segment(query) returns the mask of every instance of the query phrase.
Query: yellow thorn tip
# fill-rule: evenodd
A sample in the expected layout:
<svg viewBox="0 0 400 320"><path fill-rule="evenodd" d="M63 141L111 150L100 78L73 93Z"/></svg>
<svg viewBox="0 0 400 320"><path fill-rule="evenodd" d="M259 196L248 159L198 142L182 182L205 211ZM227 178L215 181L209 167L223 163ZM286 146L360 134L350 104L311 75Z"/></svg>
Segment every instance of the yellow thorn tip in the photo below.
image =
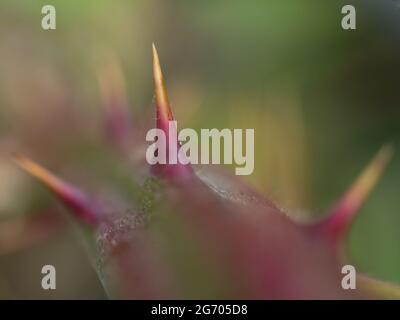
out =
<svg viewBox="0 0 400 320"><path fill-rule="evenodd" d="M155 46L153 42L152 46L153 54L153 72L155 88L155 92L157 108L158 114L159 112L160 119L169 121L173 119L168 97L164 83L163 76L160 64L159 57Z"/></svg>
<svg viewBox="0 0 400 320"><path fill-rule="evenodd" d="M386 167L392 156L393 152L393 148L389 145L384 145L381 149L364 170L349 190L348 196L347 197L349 205L356 207L355 210L362 204L374 188L379 181Z"/></svg>
<svg viewBox="0 0 400 320"><path fill-rule="evenodd" d="M62 181L47 170L38 164L24 156L17 154L13 154L12 156L14 160L19 167L25 171L55 192L62 193L65 186Z"/></svg>

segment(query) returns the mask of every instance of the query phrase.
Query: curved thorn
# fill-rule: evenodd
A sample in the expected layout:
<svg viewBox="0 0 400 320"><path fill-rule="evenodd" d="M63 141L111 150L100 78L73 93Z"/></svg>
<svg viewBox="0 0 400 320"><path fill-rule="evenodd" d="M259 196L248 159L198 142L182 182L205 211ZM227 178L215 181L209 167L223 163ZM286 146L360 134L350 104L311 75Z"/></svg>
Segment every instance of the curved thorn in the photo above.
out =
<svg viewBox="0 0 400 320"><path fill-rule="evenodd" d="M322 227L324 233L325 233L336 242L342 240L362 205L363 205L383 174L385 168L391 158L393 151L391 146L385 145L381 149L340 200L330 211L327 218L317 225L318 230Z"/></svg>
<svg viewBox="0 0 400 320"><path fill-rule="evenodd" d="M14 154L13 157L18 166L35 178L47 187L74 213L77 218L86 223L93 226L97 225L103 212L100 210L100 206L94 201L77 189L63 181L41 166L29 159L21 155Z"/></svg>

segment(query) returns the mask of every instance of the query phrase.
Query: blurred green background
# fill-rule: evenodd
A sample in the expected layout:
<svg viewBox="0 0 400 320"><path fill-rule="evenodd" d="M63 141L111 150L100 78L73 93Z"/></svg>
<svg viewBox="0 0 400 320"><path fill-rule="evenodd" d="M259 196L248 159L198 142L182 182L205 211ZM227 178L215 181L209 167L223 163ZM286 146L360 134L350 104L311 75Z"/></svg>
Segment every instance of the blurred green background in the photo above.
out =
<svg viewBox="0 0 400 320"><path fill-rule="evenodd" d="M108 49L118 57L123 70L130 107L134 114L149 114L153 97L151 43L156 42L173 107L180 127L207 128L255 128L255 171L247 180L294 215L320 216L344 191L382 145L390 141L398 151L400 144L400 12L395 1L256 0L252 1L114 0L58 1L2 0L0 6L0 219L0 233L10 233L9 222L34 211L41 205L34 201L36 192L46 199L46 193L15 167L7 155L15 145L24 145L30 154L38 155L48 163L58 165L72 153L80 153L70 145L64 150L60 140L79 139L76 128L82 126L92 133L101 114L99 91L96 75L97 53ZM15 249L0 234L0 298L105 298L104 292L73 230L58 233L40 244L27 244ZM397 152L375 191L362 210L349 236L349 255L357 270L387 280L400 282L400 157ZM40 268L47 263L57 267L57 290L49 292L40 289ZM57 30L45 31L41 28L41 7L47 4L55 5L57 12ZM352 3L357 9L357 30L341 30L341 7Z"/></svg>

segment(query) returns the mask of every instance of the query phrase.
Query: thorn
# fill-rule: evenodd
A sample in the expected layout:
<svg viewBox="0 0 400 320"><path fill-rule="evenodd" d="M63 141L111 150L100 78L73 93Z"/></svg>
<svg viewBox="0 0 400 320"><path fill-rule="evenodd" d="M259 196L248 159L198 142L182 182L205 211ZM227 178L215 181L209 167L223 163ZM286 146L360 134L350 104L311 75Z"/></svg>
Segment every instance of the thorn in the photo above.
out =
<svg viewBox="0 0 400 320"><path fill-rule="evenodd" d="M152 46L153 54L153 74L154 78L155 90L157 117L158 122L163 122L162 127L169 121L173 121L173 116L168 97L164 82L158 54L155 46L153 42ZM159 123L157 123L157 127L160 128Z"/></svg>
<svg viewBox="0 0 400 320"><path fill-rule="evenodd" d="M94 226L98 224L101 213L100 207L91 199L77 189L66 183L38 164L21 155L14 154L13 157L18 166L35 178L43 184L55 194L76 216L79 219L90 225Z"/></svg>
<svg viewBox="0 0 400 320"><path fill-rule="evenodd" d="M389 145L384 145L372 160L340 200L330 211L327 218L315 226L319 229L322 226L331 238L336 242L342 241L346 233L361 207L365 202L383 174L385 168L392 156L393 152L393 148Z"/></svg>
<svg viewBox="0 0 400 320"><path fill-rule="evenodd" d="M178 140L177 127L171 123L174 119L165 86L162 73L158 54L155 46L153 42L152 46L153 54L153 72L155 89L156 107L156 127L164 131L166 139L168 142L166 146L160 146L165 148L167 160L170 154L178 157L178 152L180 148L180 144ZM174 164L169 163L165 164L156 164L152 166L152 170L156 175L172 179L180 179L190 177L194 174L190 164L182 164L178 162ZM171 137L172 143L168 143Z"/></svg>

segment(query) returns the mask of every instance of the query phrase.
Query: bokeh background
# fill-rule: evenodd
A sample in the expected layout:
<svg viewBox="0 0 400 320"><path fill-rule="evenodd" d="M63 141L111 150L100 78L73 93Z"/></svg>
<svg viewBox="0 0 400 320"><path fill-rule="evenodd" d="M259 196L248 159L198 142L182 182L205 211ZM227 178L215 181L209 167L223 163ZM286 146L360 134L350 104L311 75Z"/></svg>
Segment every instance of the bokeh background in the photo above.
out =
<svg viewBox="0 0 400 320"><path fill-rule="evenodd" d="M68 172L68 163L91 153L83 138L98 135L103 112L98 80L99 56L106 52L118 58L124 77L127 100L134 119L139 122L150 114L153 96L151 43L156 42L175 114L181 128L255 128L255 172L246 179L292 214L303 218L320 216L339 197L382 145L389 142L398 150L400 146L400 10L397 2L389 0L338 1L302 0L203 1L171 0L35 0L2 0L0 4L0 298L106 298L75 228L47 221L42 230L29 224L36 212L43 212L52 201L47 192L10 162L9 153L17 148L58 172ZM364 207L349 236L348 249L351 260L358 270L385 280L400 282L400 156L397 152L377 188ZM57 269L57 291L41 290L41 266L52 263ZM352 3L357 9L357 30L344 31L341 27L341 7ZM47 4L55 5L57 12L57 30L46 31L41 28L41 7ZM91 158L91 165L105 171L96 155Z"/></svg>

